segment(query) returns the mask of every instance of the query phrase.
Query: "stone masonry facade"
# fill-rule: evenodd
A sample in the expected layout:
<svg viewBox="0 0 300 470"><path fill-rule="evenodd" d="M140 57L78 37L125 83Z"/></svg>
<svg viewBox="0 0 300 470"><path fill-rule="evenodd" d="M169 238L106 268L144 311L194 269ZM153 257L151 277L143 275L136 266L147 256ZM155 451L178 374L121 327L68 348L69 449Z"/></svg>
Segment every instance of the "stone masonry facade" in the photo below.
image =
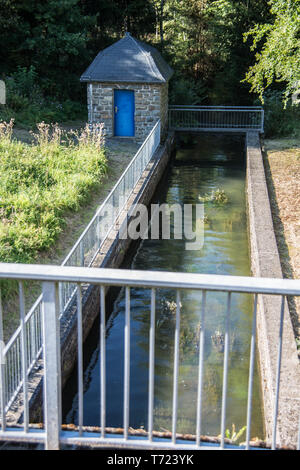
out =
<svg viewBox="0 0 300 470"><path fill-rule="evenodd" d="M114 135L114 89L133 90L135 95L135 140L138 142L143 142L157 121L161 119L162 136L166 135L168 120L168 83L156 84L114 83L104 83L92 82L87 85L88 119L90 124L100 123L104 123L106 136L110 137Z"/></svg>

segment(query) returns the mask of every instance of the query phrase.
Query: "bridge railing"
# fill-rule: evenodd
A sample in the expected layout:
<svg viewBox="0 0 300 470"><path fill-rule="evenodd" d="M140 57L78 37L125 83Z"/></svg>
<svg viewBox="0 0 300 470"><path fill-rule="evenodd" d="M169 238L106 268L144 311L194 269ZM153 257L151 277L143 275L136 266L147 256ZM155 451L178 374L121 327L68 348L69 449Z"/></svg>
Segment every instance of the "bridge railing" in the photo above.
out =
<svg viewBox="0 0 300 470"><path fill-rule="evenodd" d="M91 266L99 252L104 241L114 225L117 218L126 204L144 170L153 156L160 143L161 124L159 119L109 194L99 208L63 262L61 266ZM5 386L5 401L6 411L10 408L22 386L21 352L22 332L20 325L6 345ZM24 339L26 347L28 374L32 370L40 355L42 348L42 331L41 326L42 304L42 294L34 304L26 315L24 310ZM73 301L76 290L76 285L72 283L65 283L59 285L59 303L60 317L65 312L69 304ZM20 297L23 298L23 292L20 292ZM24 301L21 302L24 309Z"/></svg>
<svg viewBox="0 0 300 470"><path fill-rule="evenodd" d="M250 107L226 106L169 106L169 128L173 130L185 130L194 131L198 130L205 131L241 132L252 131L264 132L264 111L262 107L248 106Z"/></svg>
<svg viewBox="0 0 300 470"><path fill-rule="evenodd" d="M204 402L203 398L206 322L210 313L205 305L207 292L223 292L227 299L224 306L225 320L225 337L223 357L222 400L218 448L230 448L231 442L226 439L226 427L228 392L230 384L228 380L230 341L230 319L233 296L237 293L253 294L253 306L247 402L245 409L246 439L243 449L251 448L252 401L256 346L257 308L261 295L275 295L281 298L278 311L273 312L278 329L278 356L273 409L273 420L271 445L274 450L279 442L278 413L280 399L281 373L284 350L285 297L289 295L300 296L299 280L274 279L165 272L163 277L160 272L72 267L7 264L0 264L0 279L14 279L20 283L20 331L22 392L23 398L23 423L20 428L12 428L6 423L5 372L3 362L7 361L9 352L6 347L1 358L0 377L0 414L1 420L0 441L40 442L48 449L58 449L62 444L119 448L156 449L212 449L202 438ZM176 303L173 363L172 426L168 438L160 438L154 430L154 389L157 297L162 289L172 289L176 296ZM194 435L184 438L178 435L178 417L177 413L179 392L180 336L180 326L183 313L180 299L186 290L201 292L198 303L200 322L197 380L196 423ZM130 387L131 365L131 308L130 297L132 288L146 289L150 295L148 335L149 339L148 366L148 419L146 428L133 436L130 419ZM107 373L106 358L109 351L106 347L106 333L105 288L109 286L119 286L125 289L124 359L123 378L123 416L122 431L110 428L106 418L106 405L110 399L106 384ZM78 375L77 395L78 403L78 422L68 428L62 426L60 345L58 293L61 282L76 285L78 345L77 361ZM82 323L82 285L100 285L100 308L99 312L100 332L100 411L99 426L92 429L85 427L84 406ZM31 426L29 421L28 388L28 356L24 315L23 283L30 280L42 281L42 344L44 364L44 424L37 429ZM300 421L298 425L300 409L293 409L293 420L296 425L294 434L290 435L291 443L300 450ZM3 334L3 312L0 306L0 342Z"/></svg>

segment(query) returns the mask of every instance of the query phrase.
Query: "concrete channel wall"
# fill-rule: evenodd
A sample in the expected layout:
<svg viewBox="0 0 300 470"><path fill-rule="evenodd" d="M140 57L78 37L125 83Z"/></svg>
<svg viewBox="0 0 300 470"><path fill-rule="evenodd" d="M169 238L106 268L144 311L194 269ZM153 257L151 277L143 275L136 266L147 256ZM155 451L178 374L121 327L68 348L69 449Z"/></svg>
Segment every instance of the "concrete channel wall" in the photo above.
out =
<svg viewBox="0 0 300 470"><path fill-rule="evenodd" d="M148 205L151 200L170 158L174 145L174 133L170 132L163 144L159 146L138 182L124 209L119 216L113 228L102 246L101 251L95 259L92 267L99 268L118 268L121 264L131 243L130 238L122 239L121 235L130 220L129 209L137 203ZM61 353L62 375L62 388L65 385L76 363L77 357L77 315L76 300L61 318ZM41 358L34 367L29 380L29 396L30 422L43 422L43 417L42 405L43 401L43 362ZM100 288L96 286L82 286L83 341L85 341L100 311ZM8 414L7 420L10 424L22 422L22 393L20 393Z"/></svg>
<svg viewBox="0 0 300 470"><path fill-rule="evenodd" d="M257 132L248 132L246 139L247 165L247 187L248 217L250 237L251 267L253 275L259 277L282 278L282 271L274 231L259 136ZM271 441L276 388L276 379L281 302L280 296L259 296L257 323L257 338L262 388L266 434L267 442ZM295 446L297 442L300 407L300 367L294 334L287 303L285 300L285 313L283 331L282 357L277 434L277 443L280 447L287 446Z"/></svg>

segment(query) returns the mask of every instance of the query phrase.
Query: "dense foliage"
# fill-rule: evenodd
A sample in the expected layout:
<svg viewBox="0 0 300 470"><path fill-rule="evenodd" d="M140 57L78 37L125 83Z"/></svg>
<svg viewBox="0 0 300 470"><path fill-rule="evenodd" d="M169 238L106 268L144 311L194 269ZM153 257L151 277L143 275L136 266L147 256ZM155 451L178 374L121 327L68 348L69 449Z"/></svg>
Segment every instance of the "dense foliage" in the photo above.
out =
<svg viewBox="0 0 300 470"><path fill-rule="evenodd" d="M50 0L46 2L41 0L0 0L0 77L4 78L8 87L8 105L0 108L0 119L16 118L16 122L30 125L43 119L49 122L85 117L85 86L79 83L80 75L99 51L121 38L127 29L138 38L151 43L160 49L175 71L170 88L170 99L175 104L218 104L245 105L252 104L258 97L265 102L266 110L269 104L283 110L283 101L288 108L290 96L295 90L300 71L299 29L300 19L300 0ZM289 122L297 120L299 112L294 105L287 114ZM270 121L269 129L274 128L275 123ZM291 129L281 129L286 134ZM267 116L274 116L271 111Z"/></svg>
<svg viewBox="0 0 300 470"><path fill-rule="evenodd" d="M258 46L260 41L264 39L263 47L256 57L256 63L252 66L247 74L247 80L252 86L252 90L258 93L263 101L264 90L269 87L274 81L285 83L284 94L286 100L300 88L300 0L286 1L288 0L270 0L271 12L274 18L272 22L261 25L257 25L248 32L244 37L253 36L253 44L251 49L255 50Z"/></svg>

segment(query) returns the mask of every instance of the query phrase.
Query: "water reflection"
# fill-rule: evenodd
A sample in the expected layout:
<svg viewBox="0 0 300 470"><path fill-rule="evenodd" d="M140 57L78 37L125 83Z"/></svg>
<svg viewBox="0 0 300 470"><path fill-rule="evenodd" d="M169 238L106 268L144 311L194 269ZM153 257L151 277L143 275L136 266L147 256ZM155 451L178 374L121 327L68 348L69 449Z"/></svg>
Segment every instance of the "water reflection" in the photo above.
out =
<svg viewBox="0 0 300 470"><path fill-rule="evenodd" d="M205 246L199 251L185 251L185 240L144 240L138 247L130 265L134 269L156 270L163 271L182 271L200 273L243 275L250 275L245 207L245 170L244 143L241 138L207 135L195 136L178 151L175 159L161 184L153 202L188 204L199 202L199 197L219 188L225 191L229 201L224 206L207 203L205 207ZM195 433L200 323L202 292L184 291L181 295L180 361L178 393L178 432ZM206 305L205 356L203 394L203 433L217 436L220 432L225 320L227 293L208 293ZM232 294L230 325L230 343L227 410L227 428L234 424L238 430L246 424L246 416L250 339L253 299L248 295ZM155 382L155 401L154 428L158 430L170 430L172 426L172 405L173 369L176 295L173 290L164 289L157 292L156 305ZM131 333L130 426L147 428L150 290L144 289L131 289ZM124 318L125 312L124 293L122 289L114 303L108 325L107 342L107 425L112 426L122 426L123 412L123 384ZM99 343L90 356L85 370L84 423L88 425L100 425L99 383L100 379ZM254 385L252 436L263 437L262 419L257 370ZM66 409L65 422L77 422L77 398L75 394L71 408Z"/></svg>

